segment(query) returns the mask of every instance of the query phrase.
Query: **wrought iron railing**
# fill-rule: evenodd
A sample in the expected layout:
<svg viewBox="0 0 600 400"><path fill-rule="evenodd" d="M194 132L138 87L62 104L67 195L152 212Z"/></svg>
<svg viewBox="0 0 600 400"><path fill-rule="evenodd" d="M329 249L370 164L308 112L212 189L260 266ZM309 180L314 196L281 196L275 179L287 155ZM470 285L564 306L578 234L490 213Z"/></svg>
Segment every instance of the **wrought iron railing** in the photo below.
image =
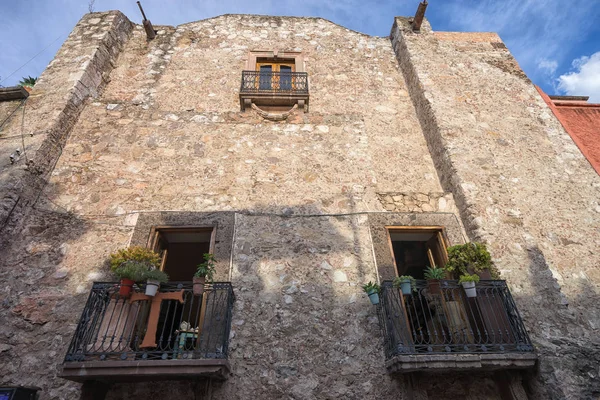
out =
<svg viewBox="0 0 600 400"><path fill-rule="evenodd" d="M159 292L153 297L144 296L145 284L134 286L134 293L127 297L119 296L119 283L94 283L66 356L64 362L117 360L126 361L163 360L202 358L228 358L228 344L234 295L231 284L227 282L214 283L208 286L203 295L197 296L193 294L192 282L172 282L161 284Z"/></svg>
<svg viewBox="0 0 600 400"><path fill-rule="evenodd" d="M463 288L456 281L442 280L439 292L429 288L426 280L417 280L409 295L403 295L401 289L393 287L392 282L387 281L382 284L381 299L378 309L379 322L384 334L384 344L387 359L403 354L468 353L485 353L532 352L533 347L513 299L505 282L498 280L480 281L476 286L476 297L467 297Z"/></svg>
<svg viewBox="0 0 600 400"><path fill-rule="evenodd" d="M250 71L242 71L241 87L240 91L242 94L247 93L269 93L276 94L280 93L291 94L308 94L308 74L304 72L272 72Z"/></svg>

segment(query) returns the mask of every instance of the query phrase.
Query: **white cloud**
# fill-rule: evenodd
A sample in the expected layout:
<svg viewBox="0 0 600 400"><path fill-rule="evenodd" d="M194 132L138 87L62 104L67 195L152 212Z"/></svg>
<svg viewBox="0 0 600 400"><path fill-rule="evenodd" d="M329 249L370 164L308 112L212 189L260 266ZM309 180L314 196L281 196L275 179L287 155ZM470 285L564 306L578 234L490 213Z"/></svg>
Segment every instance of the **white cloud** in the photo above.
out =
<svg viewBox="0 0 600 400"><path fill-rule="evenodd" d="M600 17L600 8L597 1L578 1L576 7L565 7L565 0L489 0L467 1L449 0L442 2L431 3L428 13L436 12L445 17L446 29L464 31L493 31L499 34L526 73L533 81L550 83L551 78L552 62L556 61L558 67L564 63L565 48L573 48L586 39L587 32L592 32ZM547 60L551 64L542 64L544 68L540 68L540 60ZM441 30L434 25L434 29Z"/></svg>
<svg viewBox="0 0 600 400"><path fill-rule="evenodd" d="M585 56L575 59L572 63L574 71L561 75L558 79L558 86L559 90L568 95L581 95L590 96L589 102L600 103L600 52L597 52L590 56Z"/></svg>
<svg viewBox="0 0 600 400"><path fill-rule="evenodd" d="M542 59L538 59L537 68L550 75L554 74L558 66L558 62L554 60L550 60L546 58L540 58Z"/></svg>

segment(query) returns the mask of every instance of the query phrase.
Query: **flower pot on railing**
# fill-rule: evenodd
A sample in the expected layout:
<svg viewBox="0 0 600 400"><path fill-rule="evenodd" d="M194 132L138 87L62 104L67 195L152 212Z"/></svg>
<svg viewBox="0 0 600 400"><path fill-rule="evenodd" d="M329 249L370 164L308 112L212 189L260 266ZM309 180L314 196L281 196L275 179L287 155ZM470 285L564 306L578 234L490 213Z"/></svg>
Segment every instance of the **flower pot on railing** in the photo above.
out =
<svg viewBox="0 0 600 400"><path fill-rule="evenodd" d="M401 281L400 286L402 293L402 294L406 296L411 294L411 281L409 280L403 280L405 281Z"/></svg>
<svg viewBox="0 0 600 400"><path fill-rule="evenodd" d="M444 279L445 273L444 268L439 268L434 265L432 267L428 267L425 271L424 276L427 281L427 285L429 293L433 295L441 295L440 280Z"/></svg>
<svg viewBox="0 0 600 400"><path fill-rule="evenodd" d="M196 296L200 296L204 293L204 289L206 280L206 277L195 277L194 275L193 280L193 294Z"/></svg>
<svg viewBox="0 0 600 400"><path fill-rule="evenodd" d="M441 293L440 279L431 279L427 281L427 287L430 294L435 295L440 295Z"/></svg>
<svg viewBox="0 0 600 400"><path fill-rule="evenodd" d="M375 305L379 304L379 294L381 290L380 284L376 283L372 283L370 280L368 283L362 286L362 287L364 291L368 296L372 304Z"/></svg>
<svg viewBox="0 0 600 400"><path fill-rule="evenodd" d="M379 304L379 293L375 290L371 290L373 291L367 292L367 293L370 300L373 305L375 305Z"/></svg>
<svg viewBox="0 0 600 400"><path fill-rule="evenodd" d="M147 280L146 288L145 293L148 296L154 297L159 289L160 283L158 280Z"/></svg>
<svg viewBox="0 0 600 400"><path fill-rule="evenodd" d="M475 282L463 282L461 283L464 289L467 296L467 297L472 298L477 296L476 287L476 286Z"/></svg>
<svg viewBox="0 0 600 400"><path fill-rule="evenodd" d="M131 294L132 289L135 282L133 280L129 279L123 278L120 282L119 296L123 297L128 298Z"/></svg>

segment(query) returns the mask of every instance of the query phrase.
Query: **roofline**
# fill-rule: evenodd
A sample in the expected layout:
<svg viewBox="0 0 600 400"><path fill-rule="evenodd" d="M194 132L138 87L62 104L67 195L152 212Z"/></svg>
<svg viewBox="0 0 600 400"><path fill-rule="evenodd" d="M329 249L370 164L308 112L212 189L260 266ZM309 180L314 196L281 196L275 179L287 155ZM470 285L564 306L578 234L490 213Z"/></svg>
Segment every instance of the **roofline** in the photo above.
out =
<svg viewBox="0 0 600 400"><path fill-rule="evenodd" d="M582 101L586 102L589 100L589 96L572 96L564 95L566 96L558 95L549 95L550 100L565 101Z"/></svg>
<svg viewBox="0 0 600 400"><path fill-rule="evenodd" d="M298 19L301 20L321 20L342 28L355 33L368 37L373 38L387 38L390 36L383 36L371 35L351 29L347 27L322 17L298 16L275 15L259 14L245 14L227 13L207 18L176 25L175 28L184 27L188 25L200 22L203 22L223 17L250 17L273 18ZM393 23L396 17L394 17L391 22Z"/></svg>

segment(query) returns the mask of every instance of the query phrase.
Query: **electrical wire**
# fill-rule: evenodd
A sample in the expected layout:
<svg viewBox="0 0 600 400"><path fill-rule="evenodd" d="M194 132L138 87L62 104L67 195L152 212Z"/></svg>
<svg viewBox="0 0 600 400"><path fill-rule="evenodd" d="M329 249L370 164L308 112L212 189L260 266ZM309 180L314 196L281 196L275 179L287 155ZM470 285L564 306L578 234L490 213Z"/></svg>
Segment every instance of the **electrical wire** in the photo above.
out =
<svg viewBox="0 0 600 400"><path fill-rule="evenodd" d="M60 35L43 49L14 71L0 82L0 84L1 84L32 61L46 50L60 38L64 34L60 34Z"/></svg>

